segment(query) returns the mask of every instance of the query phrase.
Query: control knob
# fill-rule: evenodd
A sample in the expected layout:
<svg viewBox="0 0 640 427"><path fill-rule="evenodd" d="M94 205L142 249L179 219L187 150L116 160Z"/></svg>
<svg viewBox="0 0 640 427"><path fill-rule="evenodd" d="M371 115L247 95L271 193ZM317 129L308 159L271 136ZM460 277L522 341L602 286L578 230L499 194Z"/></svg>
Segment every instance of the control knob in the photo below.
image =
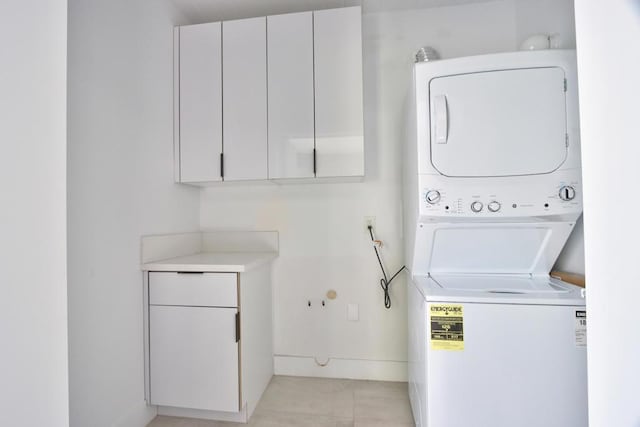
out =
<svg viewBox="0 0 640 427"><path fill-rule="evenodd" d="M559 192L559 196L562 200L566 201L570 201L574 199L576 195L576 192L573 186L562 186Z"/></svg>
<svg viewBox="0 0 640 427"><path fill-rule="evenodd" d="M441 195L439 191L435 190L429 190L426 194L425 198L427 203L431 204L435 204L439 202L441 198Z"/></svg>
<svg viewBox="0 0 640 427"><path fill-rule="evenodd" d="M483 203L479 201L476 201L471 204L471 210L476 213L482 211L483 207Z"/></svg>
<svg viewBox="0 0 640 427"><path fill-rule="evenodd" d="M489 211L493 212L497 212L501 209L501 205L499 202L495 201L491 201L487 206Z"/></svg>

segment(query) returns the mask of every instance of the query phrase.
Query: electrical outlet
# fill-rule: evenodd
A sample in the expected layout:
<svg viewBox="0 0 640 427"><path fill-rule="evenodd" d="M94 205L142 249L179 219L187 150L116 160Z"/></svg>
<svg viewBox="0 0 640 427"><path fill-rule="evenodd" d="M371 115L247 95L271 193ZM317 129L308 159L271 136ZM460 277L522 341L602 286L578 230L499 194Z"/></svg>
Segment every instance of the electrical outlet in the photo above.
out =
<svg viewBox="0 0 640 427"><path fill-rule="evenodd" d="M364 225L365 231L368 231L368 227L370 226L375 229L376 223L375 225L376 219L376 217L374 216L365 216L364 219Z"/></svg>

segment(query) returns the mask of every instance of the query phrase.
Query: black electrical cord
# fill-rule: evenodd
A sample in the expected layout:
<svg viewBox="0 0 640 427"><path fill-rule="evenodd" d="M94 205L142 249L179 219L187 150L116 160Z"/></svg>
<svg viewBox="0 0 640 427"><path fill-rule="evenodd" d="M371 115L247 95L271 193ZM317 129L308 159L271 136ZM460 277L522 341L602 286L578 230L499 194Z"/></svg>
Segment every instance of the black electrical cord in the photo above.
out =
<svg viewBox="0 0 640 427"><path fill-rule="evenodd" d="M384 292L384 302L385 308L389 309L391 307L390 288L391 283L396 276L406 268L406 266L402 266L396 273L392 275L389 280L388 277L383 266L381 258L377 248L375 244L375 239L373 233L373 227L368 224L368 228L371 239L374 244L373 247L383 275L383 277L380 281L380 285Z"/></svg>

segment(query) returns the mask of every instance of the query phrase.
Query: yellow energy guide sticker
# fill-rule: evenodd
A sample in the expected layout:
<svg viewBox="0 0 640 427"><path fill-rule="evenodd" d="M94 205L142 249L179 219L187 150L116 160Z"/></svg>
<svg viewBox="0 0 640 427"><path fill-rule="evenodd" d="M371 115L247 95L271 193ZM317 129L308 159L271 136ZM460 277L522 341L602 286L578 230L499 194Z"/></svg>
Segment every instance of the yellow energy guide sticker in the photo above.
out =
<svg viewBox="0 0 640 427"><path fill-rule="evenodd" d="M455 351L464 350L463 317L463 306L458 304L433 304L429 306L429 317L431 329L431 348L434 350L451 350Z"/></svg>

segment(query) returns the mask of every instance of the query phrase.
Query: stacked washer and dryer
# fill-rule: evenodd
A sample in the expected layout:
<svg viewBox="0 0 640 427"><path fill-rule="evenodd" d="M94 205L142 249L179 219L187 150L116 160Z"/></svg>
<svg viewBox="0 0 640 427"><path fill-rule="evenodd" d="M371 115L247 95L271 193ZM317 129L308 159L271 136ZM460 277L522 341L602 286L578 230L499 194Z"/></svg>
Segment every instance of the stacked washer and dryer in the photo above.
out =
<svg viewBox="0 0 640 427"><path fill-rule="evenodd" d="M583 290L548 276L582 211L579 128L575 50L546 50L488 55L418 63L414 69L414 99L405 163L405 229L407 264L412 279L409 285L409 392L416 425L432 427L579 427L587 425L586 316Z"/></svg>

